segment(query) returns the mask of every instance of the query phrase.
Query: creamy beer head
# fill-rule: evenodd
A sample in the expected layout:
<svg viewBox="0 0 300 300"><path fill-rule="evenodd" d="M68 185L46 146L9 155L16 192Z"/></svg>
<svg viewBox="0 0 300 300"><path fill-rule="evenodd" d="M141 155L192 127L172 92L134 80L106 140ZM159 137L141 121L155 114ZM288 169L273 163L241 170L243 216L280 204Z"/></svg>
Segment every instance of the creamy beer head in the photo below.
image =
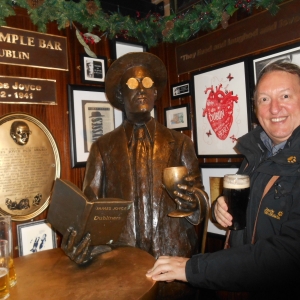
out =
<svg viewBox="0 0 300 300"><path fill-rule="evenodd" d="M249 176L245 175L237 174L228 174L224 176L223 186L224 188L233 189L243 189L248 188L250 187L250 183Z"/></svg>

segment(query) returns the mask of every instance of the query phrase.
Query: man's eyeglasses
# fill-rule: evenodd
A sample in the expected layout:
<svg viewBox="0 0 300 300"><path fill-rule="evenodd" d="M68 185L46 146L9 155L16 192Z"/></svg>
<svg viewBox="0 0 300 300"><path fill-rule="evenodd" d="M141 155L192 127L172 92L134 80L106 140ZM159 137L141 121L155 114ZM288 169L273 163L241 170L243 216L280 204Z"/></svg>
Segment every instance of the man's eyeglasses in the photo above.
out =
<svg viewBox="0 0 300 300"><path fill-rule="evenodd" d="M141 82L144 88L150 88L152 87L154 83L152 79L149 77L144 77L143 79L135 78L129 78L126 84L127 84L128 88L130 89L134 89L138 88L140 82Z"/></svg>

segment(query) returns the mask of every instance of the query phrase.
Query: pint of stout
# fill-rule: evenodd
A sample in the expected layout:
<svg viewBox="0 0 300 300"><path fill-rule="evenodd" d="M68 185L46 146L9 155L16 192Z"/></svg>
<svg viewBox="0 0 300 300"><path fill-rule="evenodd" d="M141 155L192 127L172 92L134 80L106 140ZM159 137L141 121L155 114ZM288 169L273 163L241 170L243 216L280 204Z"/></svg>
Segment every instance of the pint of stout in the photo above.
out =
<svg viewBox="0 0 300 300"><path fill-rule="evenodd" d="M223 193L226 202L228 206L228 212L232 215L233 219L232 222L232 226L228 228L232 230L237 230L244 229L246 225L246 211L249 197L250 185L250 180L248 175L234 174L229 174L224 176L223 185Z"/></svg>

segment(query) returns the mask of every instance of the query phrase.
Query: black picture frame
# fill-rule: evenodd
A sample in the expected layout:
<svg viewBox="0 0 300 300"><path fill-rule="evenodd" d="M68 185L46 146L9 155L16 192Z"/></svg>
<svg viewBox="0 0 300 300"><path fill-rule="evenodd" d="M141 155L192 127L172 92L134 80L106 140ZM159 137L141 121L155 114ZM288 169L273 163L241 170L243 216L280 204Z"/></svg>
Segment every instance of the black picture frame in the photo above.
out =
<svg viewBox="0 0 300 300"><path fill-rule="evenodd" d="M185 97L191 95L190 82L189 80L174 84L170 86L171 99L175 99Z"/></svg>
<svg viewBox="0 0 300 300"><path fill-rule="evenodd" d="M261 71L269 64L275 62L288 62L296 64L300 67L300 42L291 45L282 47L251 57L249 65L250 72L252 75L250 79L251 89L253 94L257 80ZM254 103L252 99L252 128L255 128L259 123L255 114Z"/></svg>
<svg viewBox="0 0 300 300"><path fill-rule="evenodd" d="M111 49L111 56L113 60L114 60L125 54L132 52L146 52L148 51L148 47L147 45L142 43L129 41L122 39L112 39L110 43Z"/></svg>
<svg viewBox="0 0 300 300"><path fill-rule="evenodd" d="M249 70L249 61L245 59L220 65L207 69L196 72L192 74L192 87L193 95L192 97L195 111L194 124L194 139L196 147L196 152L198 157L243 157L235 152L234 147L238 138L243 135L249 132L251 128L251 103L248 68Z"/></svg>
<svg viewBox="0 0 300 300"><path fill-rule="evenodd" d="M81 79L82 83L95 84L99 84L104 85L105 81L105 78L107 70L107 58L104 56L97 56L97 58L91 57L87 55L82 53L81 55L80 53L80 61Z"/></svg>
<svg viewBox="0 0 300 300"><path fill-rule="evenodd" d="M262 54L258 55L252 57L251 64L250 64L252 68L253 72L253 85L255 85L260 72L268 65L274 62L287 62L297 64L300 68L300 43L295 43L295 44L283 47L278 48L274 50L266 52Z"/></svg>
<svg viewBox="0 0 300 300"><path fill-rule="evenodd" d="M98 87L68 84L68 89L69 122L70 130L70 140L71 162L71 167L76 168L85 167L89 153L89 149L93 141L94 141L99 137L114 129L122 123L123 119L122 111L115 109L107 100L104 89L103 87Z"/></svg>
<svg viewBox="0 0 300 300"><path fill-rule="evenodd" d="M165 124L167 128L177 130L187 130L191 129L190 106L189 104L185 104L176 106L169 107L164 109L165 115Z"/></svg>

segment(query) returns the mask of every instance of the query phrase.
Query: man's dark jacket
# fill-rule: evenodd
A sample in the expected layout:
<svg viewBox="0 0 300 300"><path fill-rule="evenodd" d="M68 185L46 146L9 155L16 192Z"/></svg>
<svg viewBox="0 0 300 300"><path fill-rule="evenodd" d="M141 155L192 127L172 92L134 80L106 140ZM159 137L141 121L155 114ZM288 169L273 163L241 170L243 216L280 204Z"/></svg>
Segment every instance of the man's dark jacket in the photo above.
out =
<svg viewBox="0 0 300 300"><path fill-rule="evenodd" d="M250 175L251 186L250 199L247 210L247 228L243 231L231 231L231 248L213 253L195 255L188 262L186 268L187 279L192 284L199 287L219 290L246 291L255 294L254 299L273 299L272 295L277 299L293 299L286 298L289 293L298 295L300 279L300 126L296 129L286 143L283 150L274 156L267 158L267 150L260 138L262 127L258 127L238 140L237 151L246 156L238 173ZM255 243L251 244L254 225L259 205L265 187L273 175L280 176L263 199L258 215L257 227L255 235Z"/></svg>

